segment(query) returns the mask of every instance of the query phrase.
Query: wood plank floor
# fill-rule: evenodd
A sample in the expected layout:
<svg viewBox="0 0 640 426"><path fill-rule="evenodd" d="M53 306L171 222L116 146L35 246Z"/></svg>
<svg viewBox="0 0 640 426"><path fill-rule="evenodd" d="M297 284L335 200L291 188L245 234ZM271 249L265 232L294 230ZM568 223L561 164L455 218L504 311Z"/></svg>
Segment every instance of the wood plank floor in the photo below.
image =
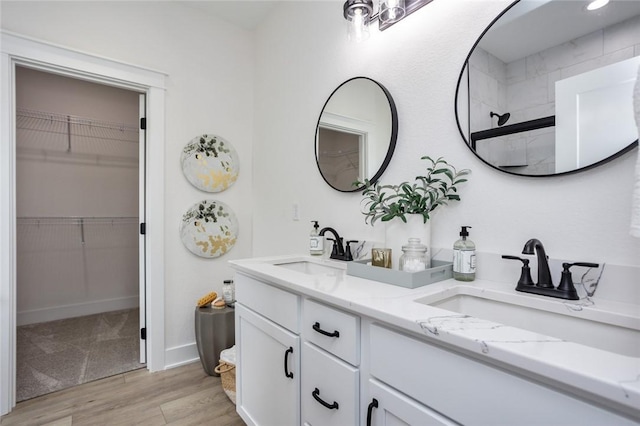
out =
<svg viewBox="0 0 640 426"><path fill-rule="evenodd" d="M51 426L84 425L190 425L241 426L245 424L235 411L235 407L225 394L221 386L219 377L207 376L199 362L160 372L150 373L145 369L124 373L39 397L19 403L12 412L0 419L0 425L44 425Z"/></svg>

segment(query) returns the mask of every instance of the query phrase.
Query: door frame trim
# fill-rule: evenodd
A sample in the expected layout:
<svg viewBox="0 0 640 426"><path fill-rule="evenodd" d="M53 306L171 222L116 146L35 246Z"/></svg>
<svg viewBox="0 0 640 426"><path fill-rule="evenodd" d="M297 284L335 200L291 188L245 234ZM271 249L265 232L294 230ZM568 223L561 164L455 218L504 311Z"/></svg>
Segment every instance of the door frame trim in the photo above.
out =
<svg viewBox="0 0 640 426"><path fill-rule="evenodd" d="M15 66L19 65L80 79L145 93L147 102L147 147L145 157L147 182L154 182L154 191L145 189L147 211L146 224L147 251L145 262L147 277L146 305L147 311L147 370L156 371L165 369L164 299L164 239L165 81L167 74L44 42L10 32L0 31L0 138L3 142L0 146L0 415L8 414L15 405L16 393L16 264L15 153Z"/></svg>

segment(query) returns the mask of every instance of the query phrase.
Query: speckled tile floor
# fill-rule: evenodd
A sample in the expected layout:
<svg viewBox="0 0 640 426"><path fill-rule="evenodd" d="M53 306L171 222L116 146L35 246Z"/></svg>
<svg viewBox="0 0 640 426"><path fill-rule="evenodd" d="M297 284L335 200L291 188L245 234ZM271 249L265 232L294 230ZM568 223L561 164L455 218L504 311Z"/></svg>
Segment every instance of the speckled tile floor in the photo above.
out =
<svg viewBox="0 0 640 426"><path fill-rule="evenodd" d="M144 367L139 361L139 310L134 309L101 313L93 315L17 327L17 401L23 401L31 398L91 381Z"/></svg>

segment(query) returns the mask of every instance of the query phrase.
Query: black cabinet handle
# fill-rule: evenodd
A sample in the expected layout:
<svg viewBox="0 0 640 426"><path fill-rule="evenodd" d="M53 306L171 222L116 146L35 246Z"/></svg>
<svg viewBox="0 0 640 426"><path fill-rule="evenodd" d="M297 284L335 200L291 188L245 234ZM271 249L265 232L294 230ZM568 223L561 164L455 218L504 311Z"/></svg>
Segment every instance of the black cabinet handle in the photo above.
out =
<svg viewBox="0 0 640 426"><path fill-rule="evenodd" d="M335 331L331 333L323 330L320 328L320 324L319 322L315 322L315 323L312 327L315 331L326 336L339 338L340 334L339 335L339 331L335 330Z"/></svg>
<svg viewBox="0 0 640 426"><path fill-rule="evenodd" d="M334 401L332 404L329 404L323 400L319 397L320 392L318 388L315 388L312 394L315 400L325 407L329 409L336 409L336 411L339 407L338 403Z"/></svg>
<svg viewBox="0 0 640 426"><path fill-rule="evenodd" d="M294 348L290 347L285 351L284 358L284 369L286 377L291 378L295 377L294 376L292 372L289 372L288 365L288 355L289 353L293 354L293 349Z"/></svg>
<svg viewBox="0 0 640 426"><path fill-rule="evenodd" d="M367 426L371 426L372 414L373 408L378 408L379 404L377 399L373 398L371 403L368 405L367 416L367 420L366 424Z"/></svg>

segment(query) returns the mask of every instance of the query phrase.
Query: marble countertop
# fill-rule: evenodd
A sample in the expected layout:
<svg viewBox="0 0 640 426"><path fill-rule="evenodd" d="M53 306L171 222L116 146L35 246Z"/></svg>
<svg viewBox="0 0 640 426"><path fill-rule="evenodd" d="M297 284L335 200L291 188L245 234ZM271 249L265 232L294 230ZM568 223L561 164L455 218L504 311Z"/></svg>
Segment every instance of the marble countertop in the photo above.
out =
<svg viewBox="0 0 640 426"><path fill-rule="evenodd" d="M480 319L416 302L419 299L443 292L465 291L470 293L488 291L508 297L527 297L533 305L542 298L545 302L557 303L559 309L567 310L568 304L573 316L607 317L608 313L614 312L635 329L640 329L640 308L636 305L596 300L592 306L578 300L573 302L516 292L513 285L482 280L465 283L450 279L414 289L410 289L347 275L346 263L293 255L230 261L231 265L238 271L281 287L424 336L426 340L437 341L497 364L543 379L547 378L555 384L567 386L569 391L579 395L585 393L606 405L640 418L640 357L625 356L533 332ZM309 259L336 267L336 272L316 275L311 275L287 269L275 264Z"/></svg>

